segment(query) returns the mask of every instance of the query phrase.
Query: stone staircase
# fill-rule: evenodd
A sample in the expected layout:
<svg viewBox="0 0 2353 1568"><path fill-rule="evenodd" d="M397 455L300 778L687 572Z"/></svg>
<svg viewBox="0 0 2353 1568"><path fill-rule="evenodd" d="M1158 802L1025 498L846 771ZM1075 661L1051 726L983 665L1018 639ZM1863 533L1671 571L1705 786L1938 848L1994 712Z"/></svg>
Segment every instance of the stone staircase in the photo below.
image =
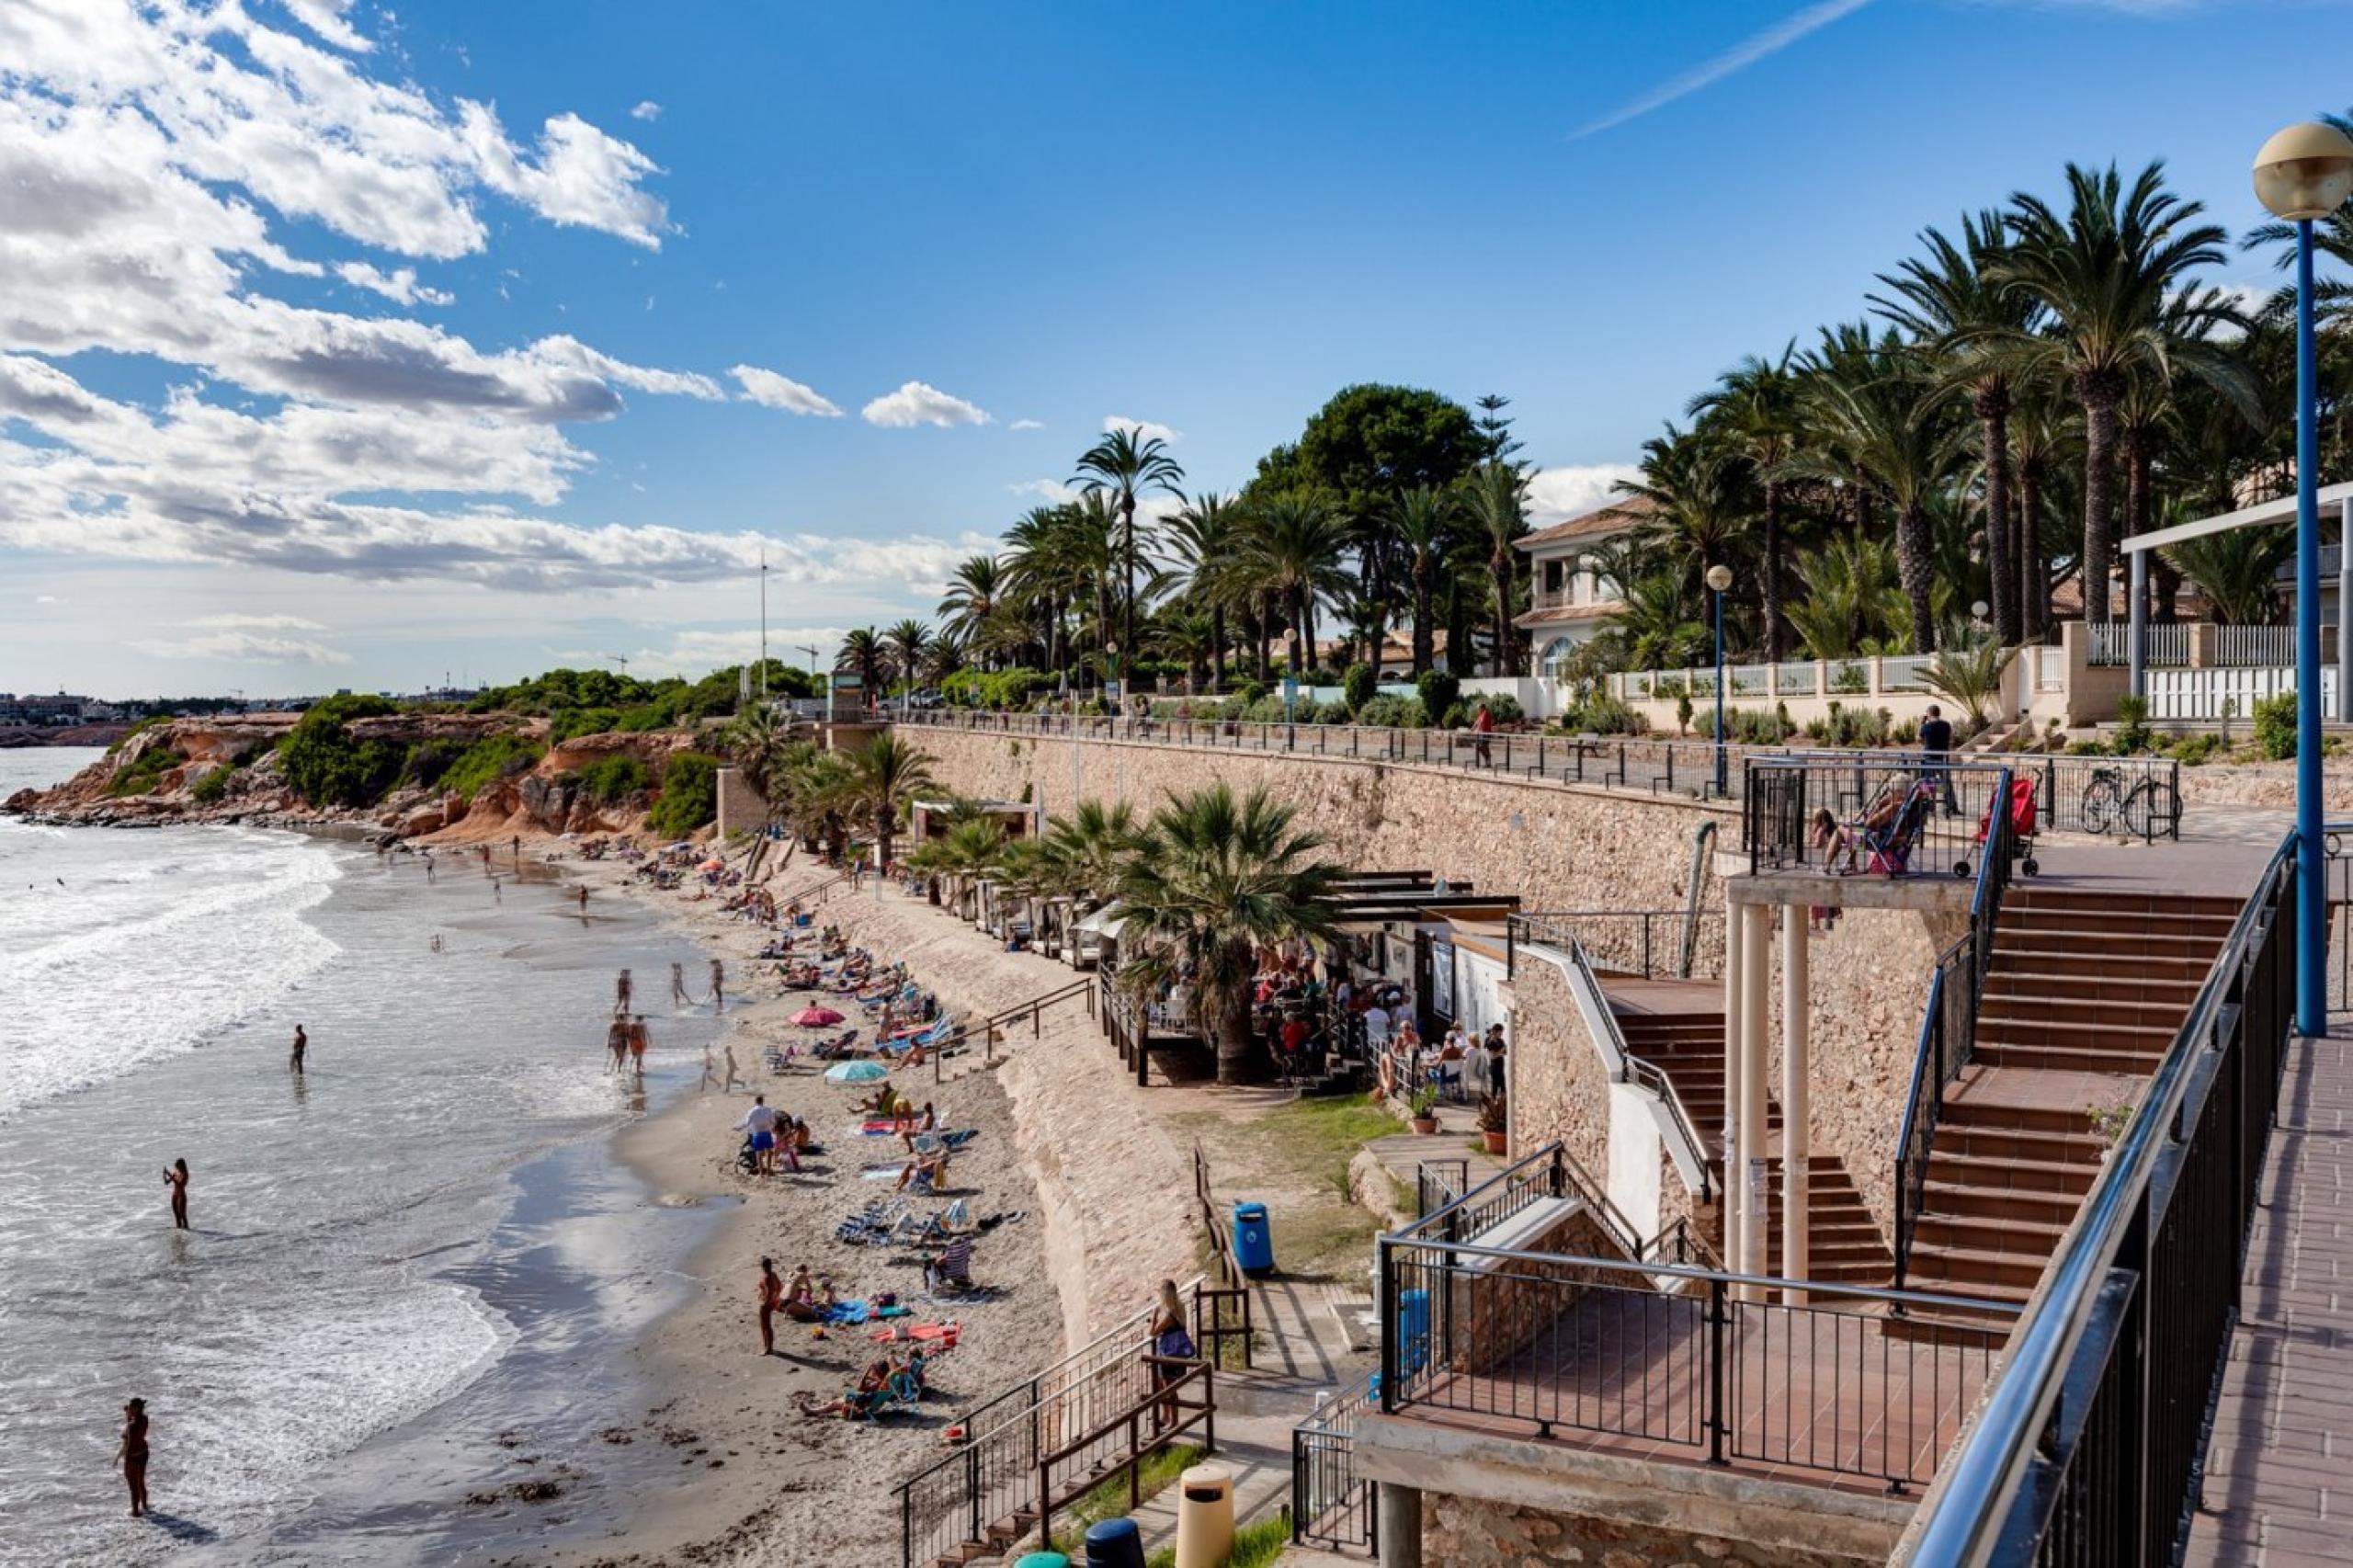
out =
<svg viewBox="0 0 2353 1568"><path fill-rule="evenodd" d="M2024 1303L2100 1171L2107 1141L2092 1123L2093 1107L2132 1104L2171 1042L2240 910L2233 900L2021 887L2011 890L2001 909L1984 988L1972 1064L1945 1088L1906 1274L1908 1288ZM1915 1310L1905 1319L1915 1331L1996 1325L2001 1314Z"/></svg>

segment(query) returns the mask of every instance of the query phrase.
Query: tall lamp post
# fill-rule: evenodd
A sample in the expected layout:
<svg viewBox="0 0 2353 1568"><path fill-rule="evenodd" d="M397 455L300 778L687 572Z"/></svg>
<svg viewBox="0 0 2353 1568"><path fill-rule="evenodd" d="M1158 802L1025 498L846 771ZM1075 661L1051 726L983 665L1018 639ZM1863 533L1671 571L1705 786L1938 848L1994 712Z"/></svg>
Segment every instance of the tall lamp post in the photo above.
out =
<svg viewBox="0 0 2353 1568"><path fill-rule="evenodd" d="M2270 213L2295 223L2297 238L2297 880L2298 905L2297 1031L2309 1039L2326 1033L2325 971L2327 934L2321 830L2321 726L2317 397L2313 316L2313 220L2329 216L2353 196L2353 140L2327 124L2313 122L2290 126L2269 138L2253 165L2256 195Z"/></svg>
<svg viewBox="0 0 2353 1568"><path fill-rule="evenodd" d="M1712 593L1715 666L1715 791L1720 800L1728 794L1727 756L1725 728L1725 668L1723 626L1723 594L1732 585L1733 575L1728 567L1719 562L1707 570L1704 580Z"/></svg>

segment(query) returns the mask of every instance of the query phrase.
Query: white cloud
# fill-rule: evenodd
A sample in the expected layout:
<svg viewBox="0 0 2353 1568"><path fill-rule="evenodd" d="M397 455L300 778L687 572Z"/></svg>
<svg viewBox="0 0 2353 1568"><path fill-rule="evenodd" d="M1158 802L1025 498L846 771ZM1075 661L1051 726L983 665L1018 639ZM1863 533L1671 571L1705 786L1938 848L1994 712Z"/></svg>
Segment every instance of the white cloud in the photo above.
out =
<svg viewBox="0 0 2353 1568"><path fill-rule="evenodd" d="M63 602L62 598L58 596L44 593L34 596L34 603L41 605L51 605Z"/></svg>
<svg viewBox="0 0 2353 1568"><path fill-rule="evenodd" d="M1064 481L1048 477L1007 484L1006 490L1015 495L1031 497L1049 505L1063 505L1077 500L1082 493L1078 487Z"/></svg>
<svg viewBox="0 0 2353 1568"><path fill-rule="evenodd" d="M420 303L435 306L446 306L455 303L454 294L418 284L415 268L400 267L388 273L364 262L347 261L336 264L334 270L345 282L380 294L402 305Z"/></svg>
<svg viewBox="0 0 2353 1568"><path fill-rule="evenodd" d="M873 399L861 409L863 418L870 424L888 427L912 427L922 423L943 426L987 425L992 416L977 405L916 381L909 381L893 392Z"/></svg>
<svg viewBox="0 0 2353 1568"><path fill-rule="evenodd" d="M238 662L324 665L349 664L349 654L315 640L267 635L245 631L220 631L180 640L133 640L129 645L153 657L174 660L202 659Z"/></svg>
<svg viewBox="0 0 2353 1568"><path fill-rule="evenodd" d="M648 99L638 102L629 112L631 119L643 122L653 122L658 120L664 111L660 103Z"/></svg>
<svg viewBox="0 0 2353 1568"><path fill-rule="evenodd" d="M1579 128L1572 136L1573 141L1620 126L1723 80L1863 7L1870 0L1820 0L1751 36L1708 61L1645 92L1617 109Z"/></svg>
<svg viewBox="0 0 2353 1568"><path fill-rule="evenodd" d="M722 401L726 394L716 380L699 373L653 369L627 364L565 335L542 339L532 346L532 353L551 362L577 368L608 381L653 393L687 396L704 401Z"/></svg>
<svg viewBox="0 0 2353 1568"><path fill-rule="evenodd" d="M374 48L374 42L355 30L346 18L355 0L281 0L287 9L303 25L326 42L352 52L366 53Z"/></svg>
<svg viewBox="0 0 2353 1568"><path fill-rule="evenodd" d="M1621 463L1547 468L1534 474L1528 486L1528 509L1531 527L1542 528L1586 514L1621 497L1618 483L1641 477L1639 465Z"/></svg>
<svg viewBox="0 0 2353 1568"><path fill-rule="evenodd" d="M1037 430L1045 428L1044 423L1034 419L1022 418L1014 420L1007 428L1017 432Z"/></svg>
<svg viewBox="0 0 2353 1568"><path fill-rule="evenodd" d="M266 614L229 612L195 617L183 623L188 627L207 629L324 631L328 630L323 623L302 617L285 614Z"/></svg>
<svg viewBox="0 0 2353 1568"><path fill-rule="evenodd" d="M697 678L716 669L750 663L758 658L762 637L756 626L724 630L693 629L674 631L666 646L643 645L628 655L631 674L654 676L676 675ZM830 669L834 652L847 634L846 627L769 628L766 637L768 657L802 669L809 664L802 645L820 648L820 669Z"/></svg>
<svg viewBox="0 0 2353 1568"><path fill-rule="evenodd" d="M1158 439L1172 446L1182 439L1181 433L1164 424L1137 420L1120 415L1110 415L1104 420L1103 428L1107 434L1124 430L1131 431L1140 439Z"/></svg>
<svg viewBox="0 0 2353 1568"><path fill-rule="evenodd" d="M837 418L844 413L839 407L807 386L772 370L746 364L737 364L729 372L742 386L744 399L769 407L798 415Z"/></svg>

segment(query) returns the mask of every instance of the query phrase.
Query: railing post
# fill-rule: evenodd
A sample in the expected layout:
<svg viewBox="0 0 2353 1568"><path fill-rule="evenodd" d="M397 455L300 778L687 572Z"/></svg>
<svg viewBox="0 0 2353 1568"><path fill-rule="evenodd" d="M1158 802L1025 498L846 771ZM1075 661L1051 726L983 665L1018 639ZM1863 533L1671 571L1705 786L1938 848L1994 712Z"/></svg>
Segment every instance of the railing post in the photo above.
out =
<svg viewBox="0 0 2353 1568"><path fill-rule="evenodd" d="M1397 1407L1398 1356L1397 1336L1401 1314L1392 1244L1384 1236L1377 1241L1378 1264L1381 1287L1381 1355L1380 1407L1383 1414L1393 1414Z"/></svg>
<svg viewBox="0 0 2353 1568"><path fill-rule="evenodd" d="M967 1540L975 1544L983 1541L982 1494L979 1478L980 1449L976 1444L967 1449L967 1483L970 1520L970 1527Z"/></svg>
<svg viewBox="0 0 2353 1568"><path fill-rule="evenodd" d="M1725 1369L1726 1311L1725 1280L1718 1274L1709 1279L1709 1367L1707 1420L1711 1465L1726 1464Z"/></svg>

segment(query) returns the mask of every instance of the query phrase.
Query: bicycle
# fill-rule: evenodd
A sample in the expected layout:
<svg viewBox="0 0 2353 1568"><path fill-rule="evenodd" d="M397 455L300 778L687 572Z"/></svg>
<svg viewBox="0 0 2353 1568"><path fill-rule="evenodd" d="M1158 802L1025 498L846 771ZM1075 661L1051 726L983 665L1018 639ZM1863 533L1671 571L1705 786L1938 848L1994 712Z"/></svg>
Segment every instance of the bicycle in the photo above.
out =
<svg viewBox="0 0 2353 1568"><path fill-rule="evenodd" d="M2177 824L2181 811L2177 790L2167 780L2149 773L2127 789L2118 768L2095 768L2082 796L2081 810L2086 831L2095 834L2117 833L2146 838L2170 835Z"/></svg>

